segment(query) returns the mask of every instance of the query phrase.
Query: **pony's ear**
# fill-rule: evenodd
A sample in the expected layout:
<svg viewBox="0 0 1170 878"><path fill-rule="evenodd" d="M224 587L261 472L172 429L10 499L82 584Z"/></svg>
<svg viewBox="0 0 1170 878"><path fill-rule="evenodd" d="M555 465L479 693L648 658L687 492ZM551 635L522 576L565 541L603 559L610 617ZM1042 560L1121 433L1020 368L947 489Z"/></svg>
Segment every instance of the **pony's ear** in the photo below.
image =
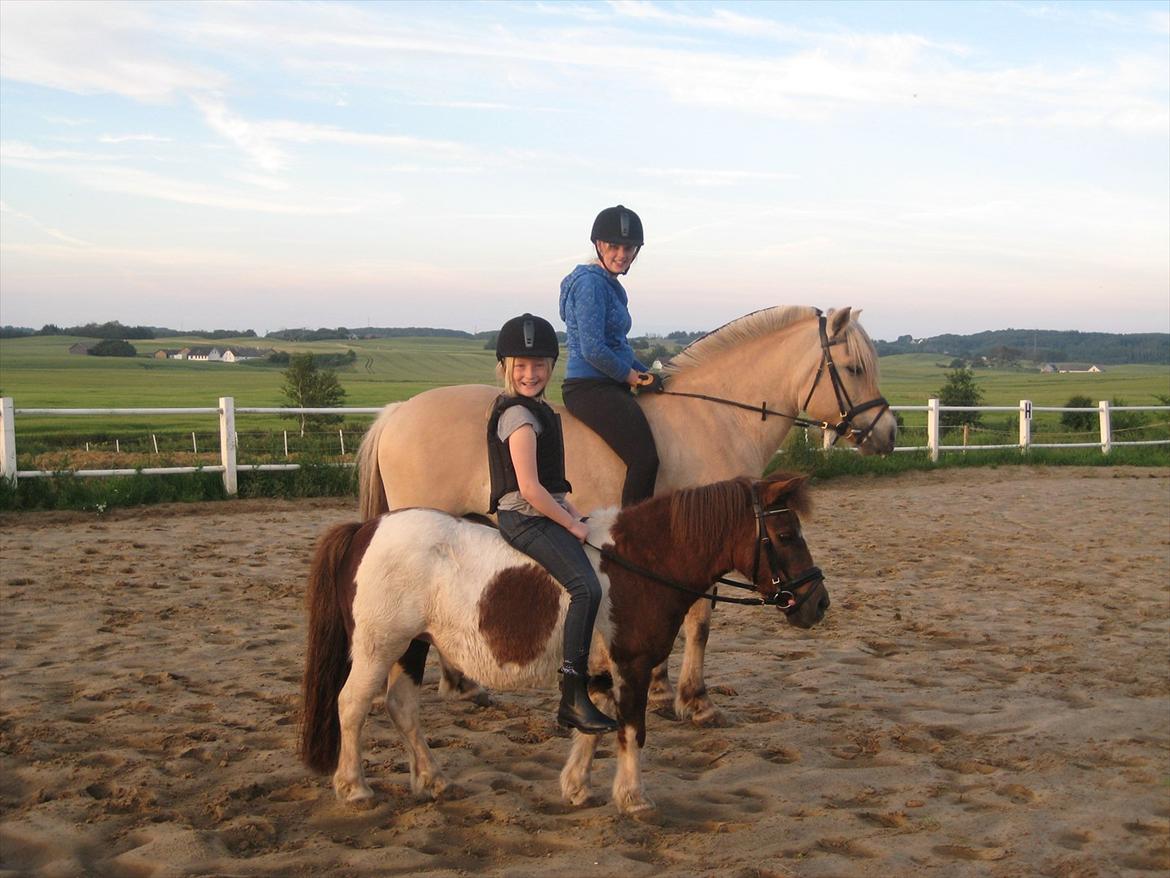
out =
<svg viewBox="0 0 1170 878"><path fill-rule="evenodd" d="M808 476L793 474L782 474L762 484L761 498L766 506L773 506L782 498L789 498L790 504L792 497L802 497L804 493L804 488L808 480Z"/></svg>
<svg viewBox="0 0 1170 878"><path fill-rule="evenodd" d="M852 311L851 305L843 308L832 310L828 316L828 329L827 333L829 338L834 338L844 331L850 320Z"/></svg>

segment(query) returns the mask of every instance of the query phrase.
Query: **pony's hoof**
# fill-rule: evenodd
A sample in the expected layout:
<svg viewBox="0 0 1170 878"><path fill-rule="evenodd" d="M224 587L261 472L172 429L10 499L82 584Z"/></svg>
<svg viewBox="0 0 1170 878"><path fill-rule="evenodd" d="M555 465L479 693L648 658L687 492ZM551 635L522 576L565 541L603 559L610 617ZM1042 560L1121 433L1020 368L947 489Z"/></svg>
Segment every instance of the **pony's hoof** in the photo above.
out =
<svg viewBox="0 0 1170 878"><path fill-rule="evenodd" d="M686 703L679 701L674 704L674 713L680 721L688 721L695 726L709 728L726 726L726 722L721 711L707 698Z"/></svg>
<svg viewBox="0 0 1170 878"><path fill-rule="evenodd" d="M587 787L582 786L576 788L562 791L562 796L565 801L574 806L582 806L590 803L592 798L591 790Z"/></svg>
<svg viewBox="0 0 1170 878"><path fill-rule="evenodd" d="M435 775L412 785L414 794L420 797L434 800L445 799L454 799L460 797L460 789L452 783L443 775Z"/></svg>
<svg viewBox="0 0 1170 878"><path fill-rule="evenodd" d="M355 783L346 781L341 781L334 784L335 792L338 800L352 807L363 808L370 808L374 803L374 791L364 782Z"/></svg>
<svg viewBox="0 0 1170 878"><path fill-rule="evenodd" d="M645 816L655 813L656 807L651 800L643 796L629 797L625 797L619 804L619 808L626 816L637 817Z"/></svg>

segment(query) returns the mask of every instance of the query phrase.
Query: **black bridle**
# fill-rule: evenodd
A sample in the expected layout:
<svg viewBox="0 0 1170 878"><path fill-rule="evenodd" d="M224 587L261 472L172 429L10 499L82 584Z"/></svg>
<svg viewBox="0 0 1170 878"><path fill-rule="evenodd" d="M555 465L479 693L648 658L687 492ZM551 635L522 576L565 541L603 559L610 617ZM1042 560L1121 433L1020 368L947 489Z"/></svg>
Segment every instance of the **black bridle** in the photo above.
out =
<svg viewBox="0 0 1170 878"><path fill-rule="evenodd" d="M619 555L611 548L588 544L605 558L624 568L660 584L696 597L718 602L758 606L778 606L787 616L796 613L816 590L815 585L800 592L801 587L824 579L819 567L813 566L796 577L791 577L786 570L768 533L765 521L766 516L790 512L787 506L765 507L760 499L757 487L754 483L751 488L751 501L757 525L757 534L752 572L753 584L758 577L761 554L766 557L774 592L764 598L733 598L696 590L634 563ZM755 585L719 577L712 581L754 591Z"/></svg>
<svg viewBox="0 0 1170 878"><path fill-rule="evenodd" d="M827 317L817 308L822 353L821 360L809 391L801 408L806 411L809 404L823 374L828 373L837 402L839 419L835 424L828 421L813 420L767 408L766 401L757 406L709 395L662 389L657 391L664 394L705 400L760 413L762 421L770 415L790 419L795 426L816 427L835 434L837 439L849 437L859 446L868 440L877 422L890 405L882 395L858 405L853 404L839 374L838 368L832 357L831 347L846 341L840 337L830 339L827 334ZM873 408L881 409L866 427L860 428L853 423L854 417Z"/></svg>

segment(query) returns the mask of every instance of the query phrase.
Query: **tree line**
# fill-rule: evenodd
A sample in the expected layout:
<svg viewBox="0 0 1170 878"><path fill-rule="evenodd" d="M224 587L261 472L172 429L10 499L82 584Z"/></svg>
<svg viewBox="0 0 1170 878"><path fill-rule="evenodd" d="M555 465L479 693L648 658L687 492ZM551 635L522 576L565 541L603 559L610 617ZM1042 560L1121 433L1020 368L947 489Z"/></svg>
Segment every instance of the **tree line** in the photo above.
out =
<svg viewBox="0 0 1170 878"><path fill-rule="evenodd" d="M877 340L875 345L880 356L910 353L944 354L951 357L968 359L985 357L998 363L1009 364L1013 362L1090 362L1098 364L1170 364L1170 333L1132 333L1128 334L1097 332L1004 329L966 335L946 334L916 340L911 335L902 335L892 342Z"/></svg>

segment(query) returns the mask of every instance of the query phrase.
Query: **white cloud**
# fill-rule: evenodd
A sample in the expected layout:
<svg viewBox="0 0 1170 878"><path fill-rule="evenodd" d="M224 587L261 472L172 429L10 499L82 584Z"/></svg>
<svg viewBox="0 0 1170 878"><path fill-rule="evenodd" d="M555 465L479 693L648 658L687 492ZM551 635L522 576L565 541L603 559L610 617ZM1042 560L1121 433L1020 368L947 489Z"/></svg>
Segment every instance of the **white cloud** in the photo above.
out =
<svg viewBox="0 0 1170 878"><path fill-rule="evenodd" d="M98 141L102 143L115 144L130 142L142 142L165 143L172 142L172 138L150 134L132 134L118 135L104 134L98 137Z"/></svg>
<svg viewBox="0 0 1170 878"><path fill-rule="evenodd" d="M224 83L224 76L196 65L174 61L157 47L161 35L151 6L145 4L112 2L12 2L4 4L4 19L0 34L0 54L3 58L3 78L82 94L113 93L149 103L167 100L184 90L217 88Z"/></svg>

